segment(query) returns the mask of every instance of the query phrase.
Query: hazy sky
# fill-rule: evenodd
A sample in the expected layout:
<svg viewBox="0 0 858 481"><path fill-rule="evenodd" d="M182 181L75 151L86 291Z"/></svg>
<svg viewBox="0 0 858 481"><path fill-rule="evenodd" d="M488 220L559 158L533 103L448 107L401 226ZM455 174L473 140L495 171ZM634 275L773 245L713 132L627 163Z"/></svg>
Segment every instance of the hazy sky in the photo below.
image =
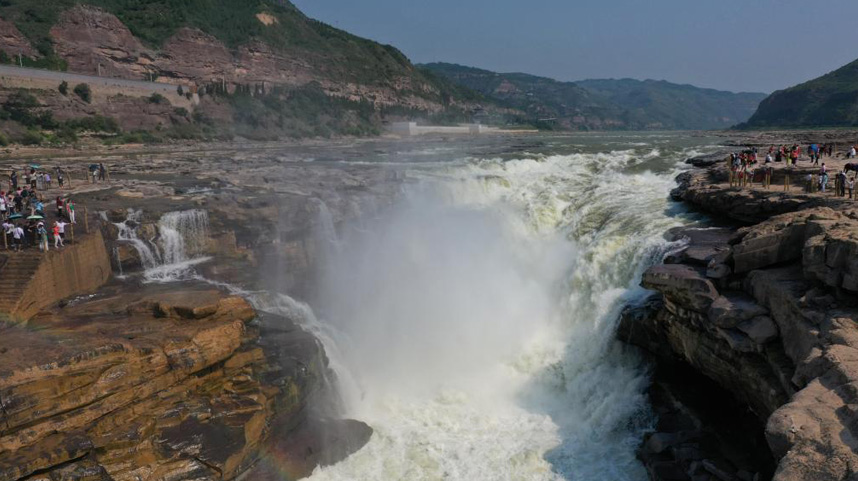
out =
<svg viewBox="0 0 858 481"><path fill-rule="evenodd" d="M307 15L356 34L396 46L416 62L446 61L504 72L518 71L567 80L591 78L652 78L728 90L769 92L814 78L858 58L858 0L412 0L293 0Z"/></svg>

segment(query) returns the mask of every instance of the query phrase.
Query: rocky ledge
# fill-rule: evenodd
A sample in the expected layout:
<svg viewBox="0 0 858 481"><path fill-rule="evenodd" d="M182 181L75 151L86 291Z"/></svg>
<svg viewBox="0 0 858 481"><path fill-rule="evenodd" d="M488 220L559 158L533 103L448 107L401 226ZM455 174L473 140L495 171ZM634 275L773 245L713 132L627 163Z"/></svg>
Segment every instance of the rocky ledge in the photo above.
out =
<svg viewBox="0 0 858 481"><path fill-rule="evenodd" d="M856 479L858 468L858 276L858 205L847 199L775 189L737 189L717 183L726 174L722 165L683 174L674 197L703 209L752 226L737 228L681 229L670 234L684 243L681 249L644 273L642 285L659 293L646 304L626 310L617 336L657 356L660 368L680 365L729 393L729 397L748 408L765 428L766 446L777 466L772 478L779 481ZM712 461L685 429L673 427L652 436L640 451L654 479L733 480L768 479L763 462L749 464L739 456L723 455ZM746 438L754 438L754 420L747 421Z"/></svg>
<svg viewBox="0 0 858 481"><path fill-rule="evenodd" d="M272 445L272 433L277 433L277 443L290 443L288 471L297 478L308 474L320 462L335 462L366 442L372 430L356 421L328 421L314 418L306 406L322 404L313 398L321 394L328 374L327 359L319 342L288 319L255 311L244 299L201 288L188 288L180 292L148 286L133 293L114 294L102 291L96 297L40 313L25 326L3 326L0 344L0 480L177 480L181 479L214 480L232 479L256 465ZM319 432L338 442L322 446ZM323 423L326 429L306 428Z"/></svg>

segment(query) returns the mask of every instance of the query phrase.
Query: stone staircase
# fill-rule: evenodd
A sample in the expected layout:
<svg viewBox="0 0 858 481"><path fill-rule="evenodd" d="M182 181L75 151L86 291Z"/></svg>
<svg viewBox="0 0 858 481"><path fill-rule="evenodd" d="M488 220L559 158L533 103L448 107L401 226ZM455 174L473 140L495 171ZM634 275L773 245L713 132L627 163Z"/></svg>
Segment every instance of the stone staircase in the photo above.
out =
<svg viewBox="0 0 858 481"><path fill-rule="evenodd" d="M10 316L15 312L21 298L44 258L44 254L31 250L23 252L12 252L0 254L0 319Z"/></svg>

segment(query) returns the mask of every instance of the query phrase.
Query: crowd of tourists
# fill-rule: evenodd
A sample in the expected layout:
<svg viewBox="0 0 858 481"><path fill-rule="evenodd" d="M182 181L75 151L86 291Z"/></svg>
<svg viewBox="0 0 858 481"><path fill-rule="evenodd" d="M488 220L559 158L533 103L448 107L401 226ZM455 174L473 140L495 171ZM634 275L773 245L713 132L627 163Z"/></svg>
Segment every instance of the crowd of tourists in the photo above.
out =
<svg viewBox="0 0 858 481"><path fill-rule="evenodd" d="M56 187L61 190L65 188L65 176L61 169L55 167L53 176L50 171L40 170L35 164L25 169L22 177L14 170L9 176L9 188L0 192L0 219L5 238L4 245L17 251L32 246L37 246L42 251L48 251L52 239L55 249L64 247L67 227L71 224L75 224L75 203L69 198L59 194L53 202L46 199L43 192L53 188L56 179ZM53 221L49 221L45 206L48 201L56 205L56 211Z"/></svg>
<svg viewBox="0 0 858 481"><path fill-rule="evenodd" d="M826 192L830 181L832 177L823 161L820 165L822 157L835 157L835 144L817 144L810 144L805 148L798 144L776 146L770 145L764 161L765 167L761 169L758 165L758 149L754 147L740 152L731 153L728 160L733 177L741 183L744 180L761 181L760 177L772 172L768 164L784 162L787 166L797 166L799 161L804 160L803 153L812 166L820 166L817 173L808 173L805 178L805 191L810 192ZM853 199L855 176L848 176L849 172L858 172L858 163L847 163L842 171L836 173L833 177L834 181L835 195ZM852 145L846 153L846 159L856 158L858 154L858 147Z"/></svg>

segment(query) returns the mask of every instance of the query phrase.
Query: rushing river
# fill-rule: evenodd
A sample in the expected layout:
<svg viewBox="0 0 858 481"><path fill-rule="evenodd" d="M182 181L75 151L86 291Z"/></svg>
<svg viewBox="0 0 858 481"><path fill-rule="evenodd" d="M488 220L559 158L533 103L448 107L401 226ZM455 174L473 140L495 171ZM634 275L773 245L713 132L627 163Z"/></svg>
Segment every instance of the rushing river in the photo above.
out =
<svg viewBox="0 0 858 481"><path fill-rule="evenodd" d="M340 464L316 469L312 481L459 480L646 480L646 473L633 454L654 420L645 395L650 370L640 355L613 338L621 309L647 295L638 285L643 271L673 248L662 236L669 228L695 222L695 218L667 196L686 158L716 150L715 140L690 134L649 134L580 134L373 142L308 150L304 161L386 164L406 172L399 203L335 229L328 208L319 200L319 247L324 253L316 312L284 295L250 295L257 307L298 317L323 340L335 370L346 416L367 422L375 431L368 444ZM203 211L186 211L166 214L159 224L162 245L149 246L124 223L118 225L120 238L135 245L146 263L146 281L164 282L187 277L193 265L206 259L192 255L208 224Z"/></svg>
<svg viewBox="0 0 858 481"><path fill-rule="evenodd" d="M312 480L644 480L647 476L633 453L653 420L644 392L648 382L648 367L638 354L613 339L621 307L646 295L638 285L643 269L660 260L671 247L662 237L666 230L695 220L667 196L687 157L713 150L714 140L682 134L582 134L515 138L490 141L413 142L372 153L370 161L406 166L408 180L400 204L381 216L343 229L331 239L318 315L334 334L347 414L370 424L375 433L363 449L337 465L317 469Z"/></svg>

